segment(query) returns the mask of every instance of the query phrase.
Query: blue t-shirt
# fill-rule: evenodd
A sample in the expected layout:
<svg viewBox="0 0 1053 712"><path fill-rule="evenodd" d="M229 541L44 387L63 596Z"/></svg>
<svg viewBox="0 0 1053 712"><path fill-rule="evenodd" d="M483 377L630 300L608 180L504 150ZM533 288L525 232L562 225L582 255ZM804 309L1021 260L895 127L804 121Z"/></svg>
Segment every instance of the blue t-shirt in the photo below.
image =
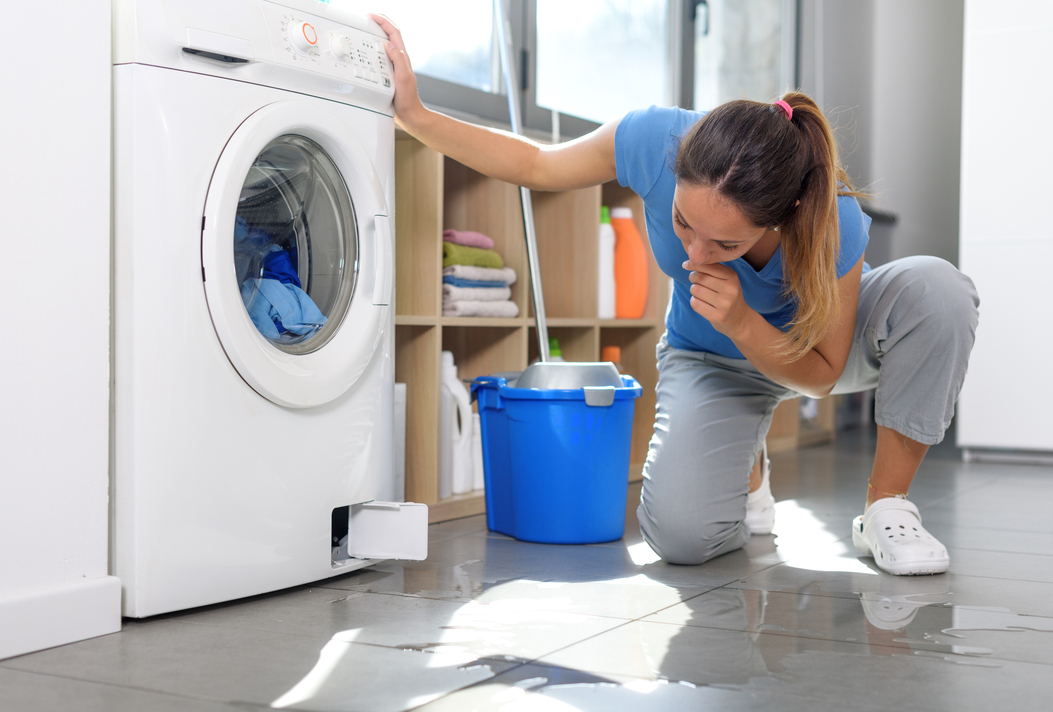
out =
<svg viewBox="0 0 1053 712"><path fill-rule="evenodd" d="M654 107L627 114L620 122L615 133L615 150L618 183L635 191L643 199L647 229L652 250L662 271L673 278L673 290L666 316L667 341L674 348L712 353L731 358L745 358L730 339L717 331L713 325L690 308L689 273L682 265L688 256L673 229L672 206L675 184L673 168L681 137L706 113L681 109ZM723 263L737 272L746 303L777 328L785 331L793 316L795 305L784 293L781 246L766 265L758 272L741 258ZM849 271L863 255L867 244L870 218L863 213L856 199L850 196L841 196L837 199L840 234L840 251L837 268L838 279Z"/></svg>

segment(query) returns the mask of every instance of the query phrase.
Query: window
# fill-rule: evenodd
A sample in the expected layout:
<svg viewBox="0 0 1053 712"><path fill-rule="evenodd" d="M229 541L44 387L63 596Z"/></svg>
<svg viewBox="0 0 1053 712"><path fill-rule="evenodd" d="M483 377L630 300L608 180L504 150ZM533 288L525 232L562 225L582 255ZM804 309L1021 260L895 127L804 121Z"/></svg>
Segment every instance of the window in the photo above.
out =
<svg viewBox="0 0 1053 712"><path fill-rule="evenodd" d="M519 78L520 104L524 129L564 138L581 135L610 119L652 104L707 108L740 95L767 101L795 83L796 0L503 0L509 22ZM509 121L492 0L458 0L441 4L428 0L372 0L370 7L391 17L401 29L417 75L421 99L437 108L506 125Z"/></svg>
<svg viewBox="0 0 1053 712"><path fill-rule="evenodd" d="M762 101L771 101L795 85L795 60L796 2L789 0L710 0L697 3L694 26L694 108L709 109L730 100L744 98Z"/></svg>
<svg viewBox="0 0 1053 712"><path fill-rule="evenodd" d="M423 2L419 0L372 0L369 4L372 11L386 15L398 25L406 43L416 73L490 93L496 92L499 87L494 69L499 61L493 29L493 0L458 0L454 2Z"/></svg>
<svg viewBox="0 0 1053 712"><path fill-rule="evenodd" d="M536 0L536 105L601 123L618 117L629 111L655 104L668 105L672 103L668 46L668 0Z"/></svg>

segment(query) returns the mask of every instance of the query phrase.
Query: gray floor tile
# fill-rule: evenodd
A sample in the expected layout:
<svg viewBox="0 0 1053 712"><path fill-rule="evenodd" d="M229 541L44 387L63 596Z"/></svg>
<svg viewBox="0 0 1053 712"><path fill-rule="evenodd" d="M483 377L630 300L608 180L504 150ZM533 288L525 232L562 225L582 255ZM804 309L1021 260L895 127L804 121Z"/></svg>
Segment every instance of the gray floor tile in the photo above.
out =
<svg viewBox="0 0 1053 712"><path fill-rule="evenodd" d="M918 602L915 597L862 594L855 599L826 596L747 590L720 589L701 595L648 617L646 621L759 633L763 632L846 642L860 642L902 649L908 654L918 651L974 656L979 658L1053 664L1053 617L1026 616L992 608Z"/></svg>
<svg viewBox="0 0 1053 712"><path fill-rule="evenodd" d="M641 538L634 511L640 485L630 486L624 539L588 547L524 543L487 531L483 515L435 525L429 529L430 555L424 562L386 562L297 589L125 624L123 632L0 662L0 709L204 710L281 708L362 712L497 710L509 712L567 709L614 711L704 709L817 711L851 709L969 710L1046 708L1053 687L1053 467L964 462L950 440L932 449L911 492L930 531L948 545L953 559L949 574L899 578L880 571L851 546L850 520L860 512L873 455L873 432L856 431L832 445L773 455L773 490L778 501L775 534L753 537L745 548L697 567L661 563Z"/></svg>
<svg viewBox="0 0 1053 712"><path fill-rule="evenodd" d="M4 661L5 668L215 701L318 710L347 710L357 712L399 711L489 677L512 664L498 661L479 661L475 655L397 649L356 643L354 631L328 640L232 627L193 624L175 620L129 622L121 633Z"/></svg>
<svg viewBox="0 0 1053 712"><path fill-rule="evenodd" d="M988 485L947 500L923 511L923 519L927 526L928 522L947 524L959 527L1043 533L1053 533L1053 517L1050 510L1050 504L1053 499L1053 489L1031 489L1023 487L1012 489L999 485Z"/></svg>
<svg viewBox="0 0 1053 712"><path fill-rule="evenodd" d="M1042 555L1053 555L1053 533L1010 531L999 529L989 529L970 527L959 527L940 522L934 522L925 517L924 521L926 529L950 549L972 549L984 551Z"/></svg>
<svg viewBox="0 0 1053 712"><path fill-rule="evenodd" d="M1020 615L1053 616L1053 583L959 575L952 572L943 575L901 577L888 575L875 570L865 573L855 570L824 570L799 567L790 562L758 573L728 585L729 588L790 592L841 597L855 599L865 592L890 597L909 597L918 602L937 603L950 603L955 605L1003 608ZM857 563L865 570L862 560Z"/></svg>
<svg viewBox="0 0 1053 712"><path fill-rule="evenodd" d="M486 520L485 515L478 515L434 524L429 526L429 545L431 546L441 541L467 534L472 534L486 531Z"/></svg>
<svg viewBox="0 0 1053 712"><path fill-rule="evenodd" d="M1053 555L1041 555L971 549L949 548L953 569L957 574L1027 581L1053 583Z"/></svg>
<svg viewBox="0 0 1053 712"><path fill-rule="evenodd" d="M684 597L722 585L782 561L770 541L753 541L745 550L732 553L703 567L673 566L657 560L643 543L627 546L563 546L526 543L501 536L471 535L440 542L424 562L382 564L324 582L325 587L359 592L388 593L461 601L502 596L499 588L512 581L527 581L551 586L537 586L537 595L554 599L566 598L556 587L573 583L579 591L590 591L595 586L626 586L635 601L611 604L607 595L593 601L586 599L577 603L574 610L593 614L634 617L655 611L642 609L652 605L645 600L648 593L638 587L644 583L685 590Z"/></svg>
<svg viewBox="0 0 1053 712"><path fill-rule="evenodd" d="M223 628L235 628L317 638L323 641L337 640L402 649L467 654L477 657L499 656L532 659L618 625L619 620L567 611L563 605L531 605L530 601L520 605L516 597L491 599L489 593L474 601L460 602L382 594L338 591L331 589L306 589L282 595L262 597L245 603L215 607L174 617L176 621Z"/></svg>
<svg viewBox="0 0 1053 712"><path fill-rule="evenodd" d="M617 675L715 685L761 694L778 694L780 698L814 700L823 708L851 700L851 708L931 710L1004 708L1004 701L1022 694L1021 709L1042 705L1053 689L1048 666L931 650L927 644L914 645L895 639L858 642L843 642L763 632L759 633L657 623L635 622L551 655L538 662L605 675Z"/></svg>
<svg viewBox="0 0 1053 712"><path fill-rule="evenodd" d="M78 712L141 712L146 709L152 712L232 712L267 709L262 706L234 705L189 697L157 693L123 687L0 668L0 709L16 712L55 712L59 710L74 710Z"/></svg>
<svg viewBox="0 0 1053 712"><path fill-rule="evenodd" d="M599 712L679 712L708 709L730 712L767 711L776 709L782 712L817 712L814 701L773 694L761 694L710 686L700 686L678 681L643 679L620 675L598 675L570 668L529 664L499 675L485 682L458 691L420 708L415 712L529 712L537 710Z"/></svg>

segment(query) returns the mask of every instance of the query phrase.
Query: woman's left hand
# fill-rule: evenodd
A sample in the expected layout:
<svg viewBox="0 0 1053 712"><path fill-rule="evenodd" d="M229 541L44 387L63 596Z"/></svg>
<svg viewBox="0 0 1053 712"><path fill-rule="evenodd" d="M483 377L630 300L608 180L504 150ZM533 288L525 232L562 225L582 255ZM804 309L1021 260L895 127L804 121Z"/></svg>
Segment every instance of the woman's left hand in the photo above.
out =
<svg viewBox="0 0 1053 712"><path fill-rule="evenodd" d="M717 331L734 340L746 325L753 311L745 301L737 274L734 270L722 264L699 264L688 261L683 263L684 268L690 271L689 279L693 283L690 288L692 309L711 323Z"/></svg>

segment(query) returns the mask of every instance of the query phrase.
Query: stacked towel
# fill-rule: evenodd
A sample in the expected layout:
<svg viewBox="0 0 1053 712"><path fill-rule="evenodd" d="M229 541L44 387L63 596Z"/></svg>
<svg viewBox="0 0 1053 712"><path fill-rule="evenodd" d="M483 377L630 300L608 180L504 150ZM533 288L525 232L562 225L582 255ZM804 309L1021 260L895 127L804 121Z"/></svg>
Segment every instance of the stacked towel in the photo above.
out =
<svg viewBox="0 0 1053 712"><path fill-rule="evenodd" d="M446 230L444 234L443 306L443 316L473 316L511 318L518 316L519 310L517 305L511 301L511 285L518 279L514 270L504 266L500 256L488 248L464 245L446 239L447 233L459 240L469 239L476 245L493 244L492 239L478 233Z"/></svg>
<svg viewBox="0 0 1053 712"><path fill-rule="evenodd" d="M481 285L462 284L458 286L484 286L493 287L495 282L506 287L516 283L517 275L513 269L506 267L499 269L483 268L466 265L452 265L443 269L443 283L458 284L452 280L459 280L485 283Z"/></svg>
<svg viewBox="0 0 1053 712"><path fill-rule="evenodd" d="M493 239L486 235L478 232L447 229L443 231L443 240L461 245L485 249L493 249L494 245Z"/></svg>
<svg viewBox="0 0 1053 712"><path fill-rule="evenodd" d="M443 246L443 267L457 264L499 269L505 265L499 254L492 250L466 246L444 241Z"/></svg>
<svg viewBox="0 0 1053 712"><path fill-rule="evenodd" d="M454 301L448 303L444 301L443 316L463 316L509 318L518 317L518 307L513 301Z"/></svg>
<svg viewBox="0 0 1053 712"><path fill-rule="evenodd" d="M472 283L480 286L459 286L453 283L443 282L443 303L461 301L507 301L511 299L511 289L506 286L491 287L484 282Z"/></svg>

